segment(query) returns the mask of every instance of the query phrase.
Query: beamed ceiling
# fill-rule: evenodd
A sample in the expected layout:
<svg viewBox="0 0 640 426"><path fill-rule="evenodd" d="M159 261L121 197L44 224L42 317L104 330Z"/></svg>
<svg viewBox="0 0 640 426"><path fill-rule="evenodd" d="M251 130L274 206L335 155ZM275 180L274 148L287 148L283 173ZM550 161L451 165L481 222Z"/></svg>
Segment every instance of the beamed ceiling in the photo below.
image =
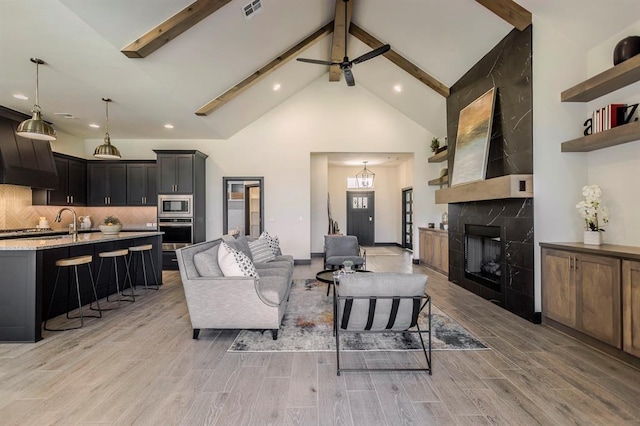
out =
<svg viewBox="0 0 640 426"><path fill-rule="evenodd" d="M543 0L349 0L345 27L344 2L328 0L262 0L262 9L250 19L243 18L242 9L250 0L47 0L1 0L0 5L0 104L27 114L33 102L35 69L29 58L37 56L48 63L40 69L40 102L45 116L57 129L84 138L102 138L103 129L90 129L89 122L104 123L104 107L100 99L107 96L115 100L110 108L111 138L226 139L320 78L343 87L345 97L350 94L339 69L294 61L298 57L340 61L344 55L344 33L348 33L348 56L352 59L385 43L392 47L385 55L353 66L356 83L433 133L444 134L445 100L450 86L515 27L523 30L537 13L558 17L558 22L570 22L561 28L585 50L636 19L623 11L635 5L632 0L620 0L614 23L600 22L598 8L577 0L564 0L560 5ZM12 98L14 93L23 93L33 98L27 102ZM403 93L395 93L392 86L402 85ZM67 113L75 118L67 119L53 113ZM174 130L163 129L164 123L173 123ZM276 82L282 86L277 92L272 89Z"/></svg>

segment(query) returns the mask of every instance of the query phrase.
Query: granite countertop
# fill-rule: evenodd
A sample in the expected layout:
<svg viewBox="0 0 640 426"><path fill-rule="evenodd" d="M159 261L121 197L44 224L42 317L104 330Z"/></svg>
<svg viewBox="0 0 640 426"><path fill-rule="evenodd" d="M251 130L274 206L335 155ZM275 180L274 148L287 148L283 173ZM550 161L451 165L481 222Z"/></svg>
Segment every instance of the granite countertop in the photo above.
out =
<svg viewBox="0 0 640 426"><path fill-rule="evenodd" d="M77 241L73 241L72 236L68 234L58 235L46 235L35 237L0 240L0 251L35 250L41 250L60 247L88 244L93 244L121 239L129 239L145 237L162 235L164 232L153 231L131 232L121 232L119 234L111 235L106 235L99 232L89 232L79 233L77 237ZM50 233L55 231L49 231Z"/></svg>

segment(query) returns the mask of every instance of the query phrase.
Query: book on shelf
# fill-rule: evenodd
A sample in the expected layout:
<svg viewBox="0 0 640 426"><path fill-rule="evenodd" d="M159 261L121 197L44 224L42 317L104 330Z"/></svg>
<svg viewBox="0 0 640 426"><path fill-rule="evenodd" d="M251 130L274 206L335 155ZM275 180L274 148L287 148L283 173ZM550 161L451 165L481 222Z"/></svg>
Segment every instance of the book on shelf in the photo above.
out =
<svg viewBox="0 0 640 426"><path fill-rule="evenodd" d="M611 129L624 123L624 116L626 104L610 104L592 112L592 133L597 133Z"/></svg>

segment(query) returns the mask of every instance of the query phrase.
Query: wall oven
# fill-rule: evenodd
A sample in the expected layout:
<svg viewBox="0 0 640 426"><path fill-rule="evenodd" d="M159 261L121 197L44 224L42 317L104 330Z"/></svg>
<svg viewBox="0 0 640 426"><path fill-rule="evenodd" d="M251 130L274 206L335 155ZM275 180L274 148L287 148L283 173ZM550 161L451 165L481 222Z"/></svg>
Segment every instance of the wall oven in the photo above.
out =
<svg viewBox="0 0 640 426"><path fill-rule="evenodd" d="M193 243L193 223L191 218L159 218L158 225L159 231L164 232L162 247L163 251L172 251L189 245Z"/></svg>
<svg viewBox="0 0 640 426"><path fill-rule="evenodd" d="M162 195L158 195L158 218L193 218L193 195Z"/></svg>

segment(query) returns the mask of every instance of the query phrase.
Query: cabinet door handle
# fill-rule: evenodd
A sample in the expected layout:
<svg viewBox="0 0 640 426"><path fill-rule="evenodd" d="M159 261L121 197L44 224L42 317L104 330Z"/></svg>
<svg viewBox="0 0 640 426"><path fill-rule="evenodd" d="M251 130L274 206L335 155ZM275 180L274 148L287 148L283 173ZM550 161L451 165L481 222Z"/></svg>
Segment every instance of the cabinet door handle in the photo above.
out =
<svg viewBox="0 0 640 426"><path fill-rule="evenodd" d="M578 265L577 258L574 258L574 269L576 270L578 269Z"/></svg>
<svg viewBox="0 0 640 426"><path fill-rule="evenodd" d="M67 194L66 199L67 204L69 204L69 197Z"/></svg>
<svg viewBox="0 0 640 426"><path fill-rule="evenodd" d="M71 204L75 203L74 202L74 196L72 195L70 196L71 200Z"/></svg>

